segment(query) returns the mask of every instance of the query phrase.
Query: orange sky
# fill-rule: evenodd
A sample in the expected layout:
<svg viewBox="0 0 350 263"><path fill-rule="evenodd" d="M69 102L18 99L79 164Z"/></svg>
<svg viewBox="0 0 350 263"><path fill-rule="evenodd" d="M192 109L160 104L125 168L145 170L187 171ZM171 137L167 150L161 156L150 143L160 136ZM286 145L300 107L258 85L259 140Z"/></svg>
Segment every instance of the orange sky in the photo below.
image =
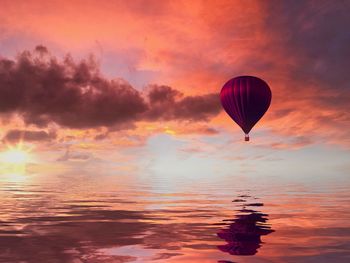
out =
<svg viewBox="0 0 350 263"><path fill-rule="evenodd" d="M346 41L350 39L346 26L349 19L343 7L350 4L343 2L336 5L311 1L304 4L303 8L292 2L268 1L127 1L60 1L3 1L0 11L0 56L2 63L9 58L19 65L18 53L28 50L32 52L30 63L36 67L47 59L55 59L60 67L65 68L64 57L68 53L75 59L69 70L78 70L81 60L88 61L91 53L97 63L87 74L98 74L100 83L115 83L107 85L128 87L146 96L151 86L168 86L179 92L177 99L218 94L223 84L231 77L246 74L260 76L270 85L273 95L271 108L253 130L253 146L274 150L300 149L312 145L332 145L337 148L348 148L350 143L349 92L347 88L350 78L346 68L350 67L348 60L344 59L350 52ZM35 104L43 104L40 95L29 92L31 82L46 85L40 77L34 80L26 76L26 86L18 88L23 96L34 96L24 98L20 107L12 104L7 95L13 84L2 78L0 90L3 99L1 136L4 142L13 143L21 138L30 144L34 144L37 150L55 152L62 157L68 149L85 152L105 152L114 147L125 149L142 148L153 135L166 134L188 142L186 148L198 153L215 151L230 138L230 144L241 143L242 133L227 115L213 106L201 121L202 114L189 112L185 117L173 112L162 115L149 114L145 117L134 119L126 115L135 113L121 108L118 119L100 120L101 116L88 108L105 105L108 115L108 104L102 100L109 97L108 87L105 96L101 94L101 104L88 105L95 100L93 96L88 100L82 99L78 101L85 108L80 111L67 113L62 98L53 99L46 107L56 107L46 115ZM40 44L48 50L44 58L33 49ZM11 73L3 63L0 69L4 76ZM214 138L205 142L201 141L202 136ZM116 92L114 100L123 101ZM9 88L5 91L4 84L9 82ZM56 101L62 105L51 105ZM127 120L123 122L123 113Z"/></svg>

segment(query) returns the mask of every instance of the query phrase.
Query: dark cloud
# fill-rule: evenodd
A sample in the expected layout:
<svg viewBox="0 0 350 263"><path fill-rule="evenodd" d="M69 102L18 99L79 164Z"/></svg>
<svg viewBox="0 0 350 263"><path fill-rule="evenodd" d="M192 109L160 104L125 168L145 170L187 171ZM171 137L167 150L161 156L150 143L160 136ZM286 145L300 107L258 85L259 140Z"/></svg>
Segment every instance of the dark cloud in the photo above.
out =
<svg viewBox="0 0 350 263"><path fill-rule="evenodd" d="M95 136L95 140L103 140L107 138L108 138L108 133L101 133L103 134L99 134Z"/></svg>
<svg viewBox="0 0 350 263"><path fill-rule="evenodd" d="M221 106L218 94L214 93L210 94L184 97L181 93L167 86L159 86L153 85L149 90L147 95L151 106L145 114L145 118L151 120L180 120L201 121L205 121L218 114L221 110Z"/></svg>
<svg viewBox="0 0 350 263"><path fill-rule="evenodd" d="M209 94L201 96L192 96L186 97L179 102L177 107L174 109L176 118L188 119L195 120L206 120L213 116L217 114L221 111L221 106L218 97L216 93L211 93L213 94Z"/></svg>
<svg viewBox="0 0 350 263"><path fill-rule="evenodd" d="M21 130L9 130L3 138L4 141L10 141L8 142L19 141L40 141L51 140L56 138L56 133L54 132L39 131Z"/></svg>
<svg viewBox="0 0 350 263"><path fill-rule="evenodd" d="M147 88L145 93L141 93L124 80L110 80L105 78L100 74L98 64L91 57L76 63L70 56L66 56L62 61L51 55L45 46L37 46L33 52L25 51L19 54L15 60L0 58L0 113L17 113L21 115L26 124L33 124L40 127L45 127L48 123L53 122L65 127L74 128L116 127L130 127L135 121L144 120L154 121L159 119L166 120L205 120L219 113L220 105L217 94L211 94L200 96L185 97L178 91L170 87L153 85Z"/></svg>
<svg viewBox="0 0 350 263"><path fill-rule="evenodd" d="M39 45L35 47L35 51L41 53L43 55L48 53L48 49L44 46L43 45Z"/></svg>
<svg viewBox="0 0 350 263"><path fill-rule="evenodd" d="M148 97L151 104L160 103L160 104L165 101L169 103L175 103L176 98L178 97L182 97L184 95L183 94L176 90L175 90L168 86L163 86L151 85L150 87L149 85L149 90Z"/></svg>

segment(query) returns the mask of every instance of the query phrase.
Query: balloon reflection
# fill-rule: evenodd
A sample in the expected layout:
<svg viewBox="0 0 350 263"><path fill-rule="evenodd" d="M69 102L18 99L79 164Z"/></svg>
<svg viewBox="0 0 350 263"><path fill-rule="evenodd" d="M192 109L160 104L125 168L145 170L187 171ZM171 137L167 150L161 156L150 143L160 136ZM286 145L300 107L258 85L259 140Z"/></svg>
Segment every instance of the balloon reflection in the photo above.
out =
<svg viewBox="0 0 350 263"><path fill-rule="evenodd" d="M255 255L260 247L262 243L261 236L270 234L275 231L267 224L268 219L268 215L254 210L244 208L247 206L251 207L256 206L262 206L262 203L253 203L251 204L244 204L242 209L239 210L240 214L238 214L235 219L229 221L233 221L233 223L229 224L226 228L217 233L218 237L226 241L226 244L217 247L222 251L228 253L232 255Z"/></svg>

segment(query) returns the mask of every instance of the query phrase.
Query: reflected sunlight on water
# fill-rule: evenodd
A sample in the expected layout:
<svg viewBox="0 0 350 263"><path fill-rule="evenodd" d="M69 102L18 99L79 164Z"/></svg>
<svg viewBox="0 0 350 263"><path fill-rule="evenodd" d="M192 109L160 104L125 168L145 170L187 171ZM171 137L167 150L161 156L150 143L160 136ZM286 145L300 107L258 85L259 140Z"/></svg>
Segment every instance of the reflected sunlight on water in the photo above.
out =
<svg viewBox="0 0 350 263"><path fill-rule="evenodd" d="M0 262L149 262L153 261L160 262L349 262L350 236L350 195L346 184L327 186L321 184L312 186L300 182L286 184L283 180L279 181L275 179L256 182L254 178L239 179L232 177L193 179L183 177L169 178L158 176L113 176L81 174L77 173L58 175L23 175L18 177L2 175L0 195L1 199L0 222Z"/></svg>

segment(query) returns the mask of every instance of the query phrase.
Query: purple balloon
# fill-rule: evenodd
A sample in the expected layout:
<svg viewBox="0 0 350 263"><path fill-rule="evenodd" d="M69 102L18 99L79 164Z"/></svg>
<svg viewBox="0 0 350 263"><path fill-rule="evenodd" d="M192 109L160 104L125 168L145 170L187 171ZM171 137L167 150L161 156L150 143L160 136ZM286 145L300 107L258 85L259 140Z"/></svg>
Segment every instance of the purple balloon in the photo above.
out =
<svg viewBox="0 0 350 263"><path fill-rule="evenodd" d="M241 128L245 133L245 140L249 142L249 133L254 126L262 117L270 106L272 94L270 88L266 82L259 78L251 76L240 76L230 79L223 87L220 94L221 103L224 109L227 113Z"/></svg>

